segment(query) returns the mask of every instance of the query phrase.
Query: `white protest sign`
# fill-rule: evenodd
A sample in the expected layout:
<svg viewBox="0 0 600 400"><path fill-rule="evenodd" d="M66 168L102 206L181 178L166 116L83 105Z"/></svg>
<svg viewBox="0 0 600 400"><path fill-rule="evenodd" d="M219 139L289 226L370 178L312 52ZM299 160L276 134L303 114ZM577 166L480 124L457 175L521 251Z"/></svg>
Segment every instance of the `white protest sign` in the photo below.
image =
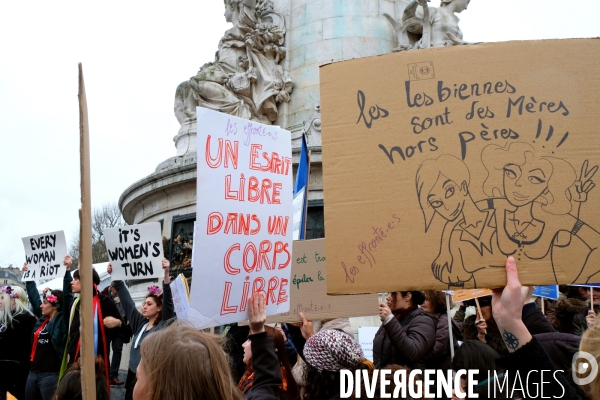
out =
<svg viewBox="0 0 600 400"><path fill-rule="evenodd" d="M293 240L299 240L302 228L302 223L303 215L305 211L305 195L306 187L304 187L293 197Z"/></svg>
<svg viewBox="0 0 600 400"><path fill-rule="evenodd" d="M28 265L28 271L23 274L22 281L36 281L56 278L64 276L65 272L65 268L63 264L64 257L68 254L65 236L63 231L49 233L36 235L28 237L22 238L26 256L26 261Z"/></svg>
<svg viewBox="0 0 600 400"><path fill-rule="evenodd" d="M178 321L187 321L189 318L189 298L187 286L185 282L185 277L181 273L175 280L171 282L170 286L172 293L174 307L177 317Z"/></svg>
<svg viewBox="0 0 600 400"><path fill-rule="evenodd" d="M372 362L373 360L373 344L374 338L379 328L380 327L358 327L358 337L359 343L363 351L364 357Z"/></svg>
<svg viewBox="0 0 600 400"><path fill-rule="evenodd" d="M193 284L191 288L190 317L195 326L203 328L247 320L247 299L259 291L266 297L267 316L289 311L289 295L292 243L293 186L292 173L291 133L278 127L266 125L198 107L197 112L198 167L197 180L197 214L195 236L193 247Z"/></svg>
<svg viewBox="0 0 600 400"><path fill-rule="evenodd" d="M105 242L109 259L112 264L113 271L112 276L112 280L135 280L161 277L165 275L162 268L163 251L161 229L159 221L149 223L106 229L104 230Z"/></svg>

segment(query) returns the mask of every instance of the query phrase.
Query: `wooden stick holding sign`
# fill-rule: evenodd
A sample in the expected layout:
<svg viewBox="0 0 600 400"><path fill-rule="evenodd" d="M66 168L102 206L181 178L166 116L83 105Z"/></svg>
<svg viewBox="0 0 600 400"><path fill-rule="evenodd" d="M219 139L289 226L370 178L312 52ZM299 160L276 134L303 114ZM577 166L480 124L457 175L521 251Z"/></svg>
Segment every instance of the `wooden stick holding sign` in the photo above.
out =
<svg viewBox="0 0 600 400"><path fill-rule="evenodd" d="M96 396L94 346L92 298L93 294L91 290L93 284L92 265L92 222L91 213L90 160L88 114L85 87L81 62L79 65L79 86L80 138L81 201L82 205L79 211L80 221L80 239L79 258L81 289L80 311L81 349L81 378L82 396L84 400L93 400Z"/></svg>
<svg viewBox="0 0 600 400"><path fill-rule="evenodd" d="M451 298L449 293L446 293L446 302L447 310L448 322L449 336L451 355L451 359L455 358L454 357L454 345L452 324L452 320L450 317L450 310L451 312L450 304Z"/></svg>
<svg viewBox="0 0 600 400"><path fill-rule="evenodd" d="M475 300L477 311L479 317L478 320L482 320L484 319L482 313L481 308L479 303L478 298L473 299ZM485 329L484 332L484 334L487 334L487 329Z"/></svg>
<svg viewBox="0 0 600 400"><path fill-rule="evenodd" d="M594 288L592 287L590 287L590 310L593 311L594 311Z"/></svg>

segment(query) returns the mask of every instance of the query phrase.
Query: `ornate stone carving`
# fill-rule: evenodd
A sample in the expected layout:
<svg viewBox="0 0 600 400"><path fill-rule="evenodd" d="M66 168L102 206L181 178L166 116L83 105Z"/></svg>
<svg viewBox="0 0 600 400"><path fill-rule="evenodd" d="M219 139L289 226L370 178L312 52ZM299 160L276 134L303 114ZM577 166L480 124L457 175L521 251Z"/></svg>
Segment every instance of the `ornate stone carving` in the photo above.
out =
<svg viewBox="0 0 600 400"><path fill-rule="evenodd" d="M280 14L274 11L272 0L225 0L225 19L233 24L220 41L214 62L205 63L195 76L179 85L175 95L175 115L181 125L180 135L195 132L196 106L201 106L236 116L269 124L276 120L278 116L277 104L289 101L293 85L292 77L282 68L281 61L286 55L286 49L283 45L286 31L284 17Z"/></svg>
<svg viewBox="0 0 600 400"><path fill-rule="evenodd" d="M470 0L441 0L440 8L429 7L428 0L413 0L405 7L400 21L385 12L384 15L392 25L397 36L398 46L394 51L405 51L415 49L471 44L464 41L462 33L459 27L459 18L455 15L467 9Z"/></svg>

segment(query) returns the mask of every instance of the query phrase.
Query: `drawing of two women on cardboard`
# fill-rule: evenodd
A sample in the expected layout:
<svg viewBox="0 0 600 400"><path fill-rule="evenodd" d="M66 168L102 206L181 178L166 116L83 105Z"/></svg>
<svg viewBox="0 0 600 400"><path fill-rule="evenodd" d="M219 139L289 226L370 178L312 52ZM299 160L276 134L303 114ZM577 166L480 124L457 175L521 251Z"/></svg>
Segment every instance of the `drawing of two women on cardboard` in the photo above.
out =
<svg viewBox="0 0 600 400"><path fill-rule="evenodd" d="M547 260L552 267L556 279L568 282L592 282L600 279L600 263L597 249L600 245L600 233L578 218L581 205L595 185L591 179L598 170L598 165L590 169L587 160L583 164L579 180L572 165L557 157L540 155L532 145L515 142L505 146L489 145L482 152L482 161L488 175L483 185L484 192L489 198L474 202L469 190L470 176L468 168L460 159L450 155L445 155L424 161L417 171L416 182L418 199L425 221L425 233L437 214L446 220L440 243L439 255L431 265L435 278L452 286L461 286L470 281L477 288L476 272L496 265L503 267L503 260L498 258L498 254L511 255L518 259ZM580 267L570 266L568 271L554 265L554 255L561 248L569 246L574 235L585 245Z"/></svg>

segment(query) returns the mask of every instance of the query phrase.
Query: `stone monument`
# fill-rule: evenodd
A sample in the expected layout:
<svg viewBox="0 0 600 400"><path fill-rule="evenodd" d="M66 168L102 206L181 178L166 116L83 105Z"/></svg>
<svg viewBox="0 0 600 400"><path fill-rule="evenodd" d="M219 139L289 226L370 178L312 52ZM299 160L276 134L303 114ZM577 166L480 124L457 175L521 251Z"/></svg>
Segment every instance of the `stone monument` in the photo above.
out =
<svg viewBox="0 0 600 400"><path fill-rule="evenodd" d="M127 223L162 222L165 252L176 272L187 269L191 262L191 245L196 208L196 130L195 109L198 105L264 123L278 125L292 132L294 163L298 162L302 134L306 135L308 148L312 151L308 201L307 238L324 236L319 77L319 66L333 62L390 53L395 49L406 50L431 45L463 44L455 14L467 8L468 0L443 0L439 9L429 8L425 1L390 0L225 0L225 18L233 25L219 42L215 60L202 66L196 75L180 84L176 89L174 110L181 127L175 138L176 155L159 164L155 172L128 187L120 197L119 206ZM422 23L425 13L429 13L430 24ZM424 33L429 29L430 34L424 39Z"/></svg>

